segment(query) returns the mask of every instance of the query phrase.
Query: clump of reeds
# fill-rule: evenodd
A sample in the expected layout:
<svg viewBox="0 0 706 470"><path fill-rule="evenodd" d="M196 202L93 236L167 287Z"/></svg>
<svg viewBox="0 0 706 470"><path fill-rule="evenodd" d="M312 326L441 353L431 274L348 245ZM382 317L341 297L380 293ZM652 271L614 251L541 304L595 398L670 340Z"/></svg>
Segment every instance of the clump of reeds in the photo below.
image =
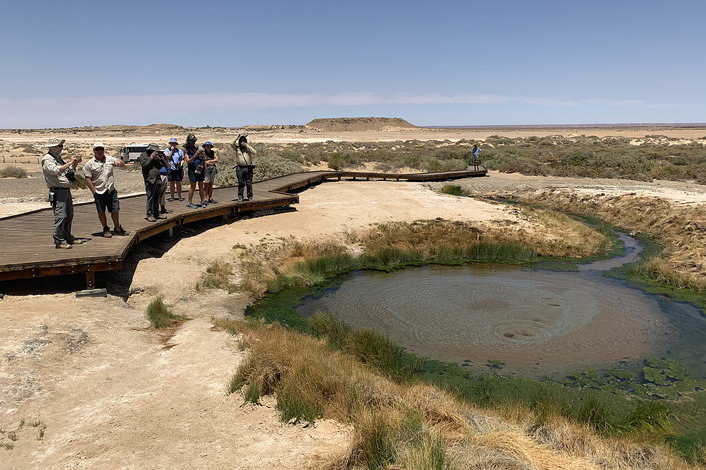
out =
<svg viewBox="0 0 706 470"><path fill-rule="evenodd" d="M603 403L583 402L583 411L596 425L579 424L564 417L550 406L544 406L541 423L534 411L515 402L499 408L506 419L463 403L451 394L408 378L396 382L392 380L384 361L368 361L369 355L360 355L361 342L374 345L378 340L356 338L354 333L335 320L318 316L314 321L317 338L286 329L278 324L246 323L223 319L214 320L216 326L244 335L249 354L230 382L230 392L242 391L246 401L257 401L261 395L275 394L282 421L312 421L323 417L353 424L354 430L350 450L335 468L386 468L393 466L404 468L546 468L613 468L636 469L640 468L685 469L687 465L664 448L648 444L635 444L623 439L600 439L595 430L600 429L606 409ZM388 348L383 348L382 355L389 354Z"/></svg>
<svg viewBox="0 0 706 470"><path fill-rule="evenodd" d="M267 243L244 251L239 261L240 268L244 274L241 289L260 295L267 291L274 292L293 286L315 286L335 274L358 269L394 270L402 267L427 263L458 264L477 261L521 264L534 261L540 256L582 257L595 255L610 248L612 240L604 234L564 215L552 212L526 209L523 213L526 222L500 227L478 226L468 223L443 220L433 220L379 224L367 229L347 234L344 241L306 242L285 240L278 244Z"/></svg>
<svg viewBox="0 0 706 470"><path fill-rule="evenodd" d="M173 327L187 320L186 316L173 314L169 308L164 304L161 297L156 297L148 306L146 310L146 315L152 325L156 329L165 329Z"/></svg>

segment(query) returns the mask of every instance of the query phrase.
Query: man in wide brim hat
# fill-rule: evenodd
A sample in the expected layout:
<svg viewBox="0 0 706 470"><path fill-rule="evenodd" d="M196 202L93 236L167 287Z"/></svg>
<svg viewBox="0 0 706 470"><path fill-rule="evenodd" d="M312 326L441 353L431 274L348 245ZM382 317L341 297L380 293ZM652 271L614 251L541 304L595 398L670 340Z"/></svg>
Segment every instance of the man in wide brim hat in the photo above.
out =
<svg viewBox="0 0 706 470"><path fill-rule="evenodd" d="M69 249L74 244L82 243L71 234L73 215L73 203L70 190L71 182L70 178L75 171L80 159L72 156L67 163L61 157L65 140L55 137L51 137L44 146L49 150L42 159L42 170L49 192L49 199L54 212L53 238L56 248Z"/></svg>

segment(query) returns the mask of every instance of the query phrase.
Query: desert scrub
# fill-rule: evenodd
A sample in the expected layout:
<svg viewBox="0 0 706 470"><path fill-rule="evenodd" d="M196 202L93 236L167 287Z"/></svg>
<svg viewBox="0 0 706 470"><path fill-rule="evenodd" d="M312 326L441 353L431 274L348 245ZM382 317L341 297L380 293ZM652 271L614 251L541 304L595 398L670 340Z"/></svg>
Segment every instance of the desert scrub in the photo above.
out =
<svg viewBox="0 0 706 470"><path fill-rule="evenodd" d="M230 292L236 287L231 282L230 278L233 274L232 267L227 262L221 261L215 261L208 266L205 273L202 274L200 279L197 283L196 288L198 290L211 289L221 289Z"/></svg>
<svg viewBox="0 0 706 470"><path fill-rule="evenodd" d="M173 314L169 308L164 304L161 297L156 297L148 306L146 310L146 315L154 329L164 329L174 327L188 319L186 316Z"/></svg>
<svg viewBox="0 0 706 470"><path fill-rule="evenodd" d="M27 171L23 168L15 166L8 166L1 170L0 171L0 178L15 178L19 179L28 177Z"/></svg>
<svg viewBox="0 0 706 470"><path fill-rule="evenodd" d="M254 144L254 147L258 153L253 157L254 168L253 173L253 181L257 182L266 179L273 178L303 171L302 166L296 162L269 151L266 147L260 144ZM233 186L237 185L237 177L235 167L235 152L228 144L218 151L219 160L218 167L218 173L216 183L219 186Z"/></svg>

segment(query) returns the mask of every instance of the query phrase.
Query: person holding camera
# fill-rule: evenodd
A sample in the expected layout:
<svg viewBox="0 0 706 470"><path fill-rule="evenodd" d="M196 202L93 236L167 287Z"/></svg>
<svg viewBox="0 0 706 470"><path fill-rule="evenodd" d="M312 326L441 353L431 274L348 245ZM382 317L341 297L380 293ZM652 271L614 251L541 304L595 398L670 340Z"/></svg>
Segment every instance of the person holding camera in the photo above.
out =
<svg viewBox="0 0 706 470"><path fill-rule="evenodd" d="M49 198L54 214L53 238L56 249L71 249L73 244L79 244L83 242L71 234L72 223L74 214L72 197L70 189L71 184L75 179L75 171L81 157L71 157L67 163L61 157L65 140L51 137L45 146L48 150L42 159L42 170L49 192Z"/></svg>
<svg viewBox="0 0 706 470"><path fill-rule="evenodd" d="M167 217L160 214L160 207L159 194L161 183L160 169L168 162L164 152L160 149L158 145L150 143L145 152L141 153L137 160L138 163L141 167L145 184L147 201L146 206L146 221L155 223L157 219L164 219Z"/></svg>
<svg viewBox="0 0 706 470"><path fill-rule="evenodd" d="M187 164L188 175L190 183L190 188L188 194L188 200L187 207L192 208L206 207L203 184L205 176L204 154L203 150L195 145L197 140L194 134L188 134L187 141L184 150L186 154L185 160ZM193 195L197 184L198 184L200 200L201 202L200 206L192 203Z"/></svg>
<svg viewBox="0 0 706 470"><path fill-rule="evenodd" d="M121 227L119 220L119 201L117 191L115 188L114 180L113 167L126 167L125 163L121 160L106 155L103 143L94 143L93 150L94 157L83 166L83 172L86 182L88 188L93 194L99 220L102 225L103 229L102 233L105 238L110 238L112 235L107 223L107 219L105 214L106 208L110 214L114 227L114 234L121 236L130 234Z"/></svg>
<svg viewBox="0 0 706 470"><path fill-rule="evenodd" d="M218 202L213 199L213 187L217 174L217 164L219 160L217 155L213 148L213 144L209 141L207 141L203 144L204 154L205 175L204 182L204 190L207 204L212 204Z"/></svg>
<svg viewBox="0 0 706 470"><path fill-rule="evenodd" d="M252 156L256 154L256 150L247 144L247 132L239 135L232 144L232 148L236 151L236 172L238 183L238 201L250 201L253 197L253 192L252 185L253 173ZM247 198L243 198L244 194L244 190L247 186Z"/></svg>

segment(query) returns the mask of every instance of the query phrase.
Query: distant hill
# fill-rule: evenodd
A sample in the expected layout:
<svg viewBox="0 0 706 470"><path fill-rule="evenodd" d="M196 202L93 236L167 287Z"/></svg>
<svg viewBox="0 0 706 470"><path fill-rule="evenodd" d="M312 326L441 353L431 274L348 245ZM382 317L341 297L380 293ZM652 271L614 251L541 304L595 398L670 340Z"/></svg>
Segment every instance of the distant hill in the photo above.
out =
<svg viewBox="0 0 706 470"><path fill-rule="evenodd" d="M361 117L356 118L325 118L315 119L308 123L305 127L315 130L320 131L334 132L339 131L370 131L405 128L417 128L405 120L400 118Z"/></svg>

